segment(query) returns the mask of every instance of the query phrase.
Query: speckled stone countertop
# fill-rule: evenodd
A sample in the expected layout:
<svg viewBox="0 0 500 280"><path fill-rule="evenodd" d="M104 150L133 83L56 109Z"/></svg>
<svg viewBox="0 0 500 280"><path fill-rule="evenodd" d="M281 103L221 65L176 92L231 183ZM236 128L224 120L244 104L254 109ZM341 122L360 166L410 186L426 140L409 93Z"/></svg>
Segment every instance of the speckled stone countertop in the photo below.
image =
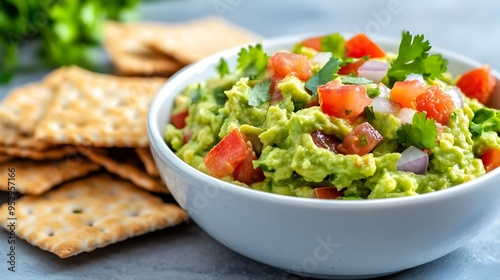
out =
<svg viewBox="0 0 500 280"><path fill-rule="evenodd" d="M173 0L147 2L140 7L143 20L177 22L207 15L217 15L266 37L271 37L299 33L340 31L354 33L363 31L369 34L398 37L403 30L424 34L433 46L454 51L500 70L500 6L494 1L481 0L471 1L411 1L385 0L368 1L356 0L346 1L316 0L305 1L223 0ZM52 254L39 249L19 240L16 249L16 272L12 273L7 270L6 256L8 235L6 231L0 229L0 279L176 279L297 279L301 278L251 260L227 249L205 233L194 222L184 225L152 233L63 260ZM500 279L500 217L493 225L461 248L433 262L389 276L383 279L493 279ZM46 72L19 75L8 85L0 86L0 99L12 87L41 78ZM0 202L6 201L6 193L0 193ZM497 183L500 188L500 177Z"/></svg>

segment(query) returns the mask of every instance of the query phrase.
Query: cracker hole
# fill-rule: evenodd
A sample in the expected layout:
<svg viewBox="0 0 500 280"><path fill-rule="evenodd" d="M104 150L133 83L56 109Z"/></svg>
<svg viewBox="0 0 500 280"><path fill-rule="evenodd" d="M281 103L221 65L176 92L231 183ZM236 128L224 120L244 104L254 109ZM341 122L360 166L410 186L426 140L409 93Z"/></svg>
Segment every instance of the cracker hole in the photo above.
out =
<svg viewBox="0 0 500 280"><path fill-rule="evenodd" d="M51 237L52 236L55 234L53 230L52 229L48 229L46 232L47 236Z"/></svg>
<svg viewBox="0 0 500 280"><path fill-rule="evenodd" d="M140 211L134 211L130 212L128 212L127 211L126 216L132 217L136 217L140 215Z"/></svg>
<svg viewBox="0 0 500 280"><path fill-rule="evenodd" d="M90 221L86 221L86 223L85 224L90 227L93 227L95 222L96 221L91 220Z"/></svg>

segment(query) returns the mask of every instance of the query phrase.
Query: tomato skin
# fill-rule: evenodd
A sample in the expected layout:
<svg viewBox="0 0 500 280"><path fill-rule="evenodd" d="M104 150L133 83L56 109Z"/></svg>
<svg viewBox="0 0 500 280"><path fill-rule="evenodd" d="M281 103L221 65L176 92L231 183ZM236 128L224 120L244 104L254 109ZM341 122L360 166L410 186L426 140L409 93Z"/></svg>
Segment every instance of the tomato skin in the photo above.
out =
<svg viewBox="0 0 500 280"><path fill-rule="evenodd" d="M365 60L361 59L354 62L348 63L340 68L338 72L339 75L347 75L352 74L356 76L358 76L358 69L364 64Z"/></svg>
<svg viewBox="0 0 500 280"><path fill-rule="evenodd" d="M253 183L262 181L265 177L263 172L261 168L253 168L253 161L258 159L257 158L254 152L248 154L246 158L234 169L233 174L234 179L249 185Z"/></svg>
<svg viewBox="0 0 500 280"><path fill-rule="evenodd" d="M383 140L383 136L367 122L364 122L354 128L350 133L346 135L343 141L337 148L338 151L344 154L356 154L362 156L369 153L372 150Z"/></svg>
<svg viewBox="0 0 500 280"><path fill-rule="evenodd" d="M390 91L390 95L393 102L399 103L403 107L408 108L415 109L415 105L414 102L417 97L425 91L426 86L420 82L416 80L410 80L406 81L399 81L394 84L392 89Z"/></svg>
<svg viewBox="0 0 500 280"><path fill-rule="evenodd" d="M315 196L316 198L325 199L335 199L343 196L343 192L336 189L336 187L319 187L314 189Z"/></svg>
<svg viewBox="0 0 500 280"><path fill-rule="evenodd" d="M304 82L308 80L312 75L312 69L307 56L300 54L296 54L284 52L276 52L269 60L269 69L272 74L272 80L280 80L290 75L298 78Z"/></svg>
<svg viewBox="0 0 500 280"><path fill-rule="evenodd" d="M311 48L319 52L321 51L321 42L322 36L316 36L318 37L313 37L306 39L305 40L300 43L305 47Z"/></svg>
<svg viewBox="0 0 500 280"><path fill-rule="evenodd" d="M247 137L238 129L233 129L230 133L223 138L217 145L208 152L204 159L204 162L211 175L215 177L220 178L233 175L234 179L247 184L251 184L255 182L262 181L264 178L264 174L261 168L253 168L253 164L252 161L257 159L252 147L251 142L247 140Z"/></svg>
<svg viewBox="0 0 500 280"><path fill-rule="evenodd" d="M491 70L489 66L483 65L482 67L471 70L462 75L457 82L456 86L460 88L463 93L470 98L476 98L480 102L484 104L488 103L489 100L496 84L496 78L491 74Z"/></svg>
<svg viewBox="0 0 500 280"><path fill-rule="evenodd" d="M236 167L247 157L250 152L247 144L246 137L241 133L239 129L233 129L229 134L224 137L221 141L208 152L204 159L204 163L208 169L210 174L215 177L220 178L231 175Z"/></svg>
<svg viewBox="0 0 500 280"><path fill-rule="evenodd" d="M486 172L489 172L500 166L500 149L498 148L489 148L482 154L481 159L485 168Z"/></svg>
<svg viewBox="0 0 500 280"><path fill-rule="evenodd" d="M383 49L374 42L364 33L359 33L347 41L346 42L346 51L345 56L347 57L360 58L364 56L369 56L372 58L382 58L386 55Z"/></svg>
<svg viewBox="0 0 500 280"><path fill-rule="evenodd" d="M371 105L371 100L367 95L366 87L359 85L342 85L338 80L334 80L318 87L318 98L320 106L323 112L331 116L352 120L356 119L363 111L365 107Z"/></svg>
<svg viewBox="0 0 500 280"><path fill-rule="evenodd" d="M188 116L189 112L187 108L186 109L179 112L175 113L171 115L171 122L177 129L181 129L185 127L186 125L186 119Z"/></svg>
<svg viewBox="0 0 500 280"><path fill-rule="evenodd" d="M455 108L455 104L450 96L442 91L442 89L438 86L429 86L425 91L425 92L418 96L415 101L416 109L418 111L427 113L427 118L432 118L442 125L446 125L450 118L451 114Z"/></svg>

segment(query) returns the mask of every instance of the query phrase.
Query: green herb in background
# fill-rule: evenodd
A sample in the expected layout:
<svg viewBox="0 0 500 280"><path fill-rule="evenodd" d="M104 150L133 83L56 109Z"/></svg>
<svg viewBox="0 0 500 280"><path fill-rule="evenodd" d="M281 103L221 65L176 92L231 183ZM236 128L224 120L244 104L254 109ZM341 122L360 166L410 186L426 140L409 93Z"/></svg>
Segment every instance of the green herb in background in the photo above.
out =
<svg viewBox="0 0 500 280"><path fill-rule="evenodd" d="M102 26L106 19L124 21L135 17L135 8L140 0L21 0L0 0L0 83L8 82L19 68L19 62L18 51L20 47L34 40L39 42L39 54L46 66L58 66L75 64L88 68L93 68L97 65L96 57L93 55L97 48L101 38Z"/></svg>

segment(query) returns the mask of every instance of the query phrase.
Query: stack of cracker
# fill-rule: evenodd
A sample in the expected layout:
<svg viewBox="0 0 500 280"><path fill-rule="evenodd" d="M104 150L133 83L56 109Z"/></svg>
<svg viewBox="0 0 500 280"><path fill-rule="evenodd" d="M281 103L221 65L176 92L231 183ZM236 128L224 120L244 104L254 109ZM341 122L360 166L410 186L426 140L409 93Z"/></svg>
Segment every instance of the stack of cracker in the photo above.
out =
<svg viewBox="0 0 500 280"><path fill-rule="evenodd" d="M15 191L23 195L15 204L15 217L19 226L16 231L17 236L62 258L93 250L134 236L176 225L188 219L187 214L175 204L165 203L158 194L168 194L168 189L160 178L149 148L146 124L147 112L152 99L169 76L184 66L218 51L257 41L257 36L217 18L212 17L178 24L107 22L104 31L104 46L119 73L127 77L93 73L75 66L56 69L43 80L20 87L10 92L0 105L0 191L13 191L8 182L14 182ZM0 223L7 229L13 214L6 203L0 207Z"/></svg>
<svg viewBox="0 0 500 280"><path fill-rule="evenodd" d="M42 81L20 87L12 91L0 105L0 190L8 191L10 186L23 195L15 204L15 216L19 225L16 234L30 243L64 258L88 251L141 234L179 224L188 218L185 212L176 205L165 203L154 193L168 193L168 189L160 178L149 149L146 125L147 110L153 97L166 80L162 78L132 78L93 73L74 66L55 70ZM5 228L9 223L8 203L0 208L0 221Z"/></svg>
<svg viewBox="0 0 500 280"><path fill-rule="evenodd" d="M183 67L214 53L230 48L252 43L260 40L258 36L237 26L231 24L218 17L209 17L180 23L169 24L149 22L131 23L108 22L104 28L104 45L118 71L123 75L140 76L168 76Z"/></svg>

